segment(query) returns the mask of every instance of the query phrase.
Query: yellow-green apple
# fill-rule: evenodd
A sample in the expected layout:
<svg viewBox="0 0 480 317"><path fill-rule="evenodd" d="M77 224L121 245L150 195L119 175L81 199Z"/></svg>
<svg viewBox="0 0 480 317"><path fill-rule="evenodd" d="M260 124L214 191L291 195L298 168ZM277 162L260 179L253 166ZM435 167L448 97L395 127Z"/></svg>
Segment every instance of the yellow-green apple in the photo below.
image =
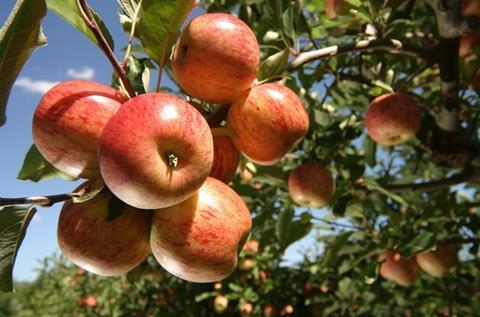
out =
<svg viewBox="0 0 480 317"><path fill-rule="evenodd" d="M328 204L335 190L335 183L329 170L322 165L316 162L307 162L298 166L290 172L288 179L288 187L289 193L294 202L302 206L316 208L322 207Z"/></svg>
<svg viewBox="0 0 480 317"><path fill-rule="evenodd" d="M72 262L82 268L98 275L107 276L114 276L124 274L139 265L150 253L149 242L149 235L151 220L151 212L136 209L126 205L121 214L113 219L107 219L109 212L109 203L115 197L107 191L102 191L93 198L85 202L77 203L70 201L65 202L60 213L57 231L58 244L63 254ZM80 186L88 186L86 183Z"/></svg>
<svg viewBox="0 0 480 317"><path fill-rule="evenodd" d="M458 250L456 246L452 244L438 244L435 250L426 252L420 253L415 256L418 266L425 272L432 276L437 277L442 277L447 274L450 270L458 265Z"/></svg>
<svg viewBox="0 0 480 317"><path fill-rule="evenodd" d="M345 14L348 10L348 6L345 0L325 0L325 12L326 16L330 19L333 19L337 17L337 15L341 14Z"/></svg>
<svg viewBox="0 0 480 317"><path fill-rule="evenodd" d="M234 145L229 136L214 135L213 140L214 154L212 167L209 176L217 179L222 181L227 184L232 180L236 172L239 163L240 157L240 153Z"/></svg>
<svg viewBox="0 0 480 317"><path fill-rule="evenodd" d="M403 93L390 93L379 96L372 101L366 113L365 119L365 123L368 133L373 140L379 144L389 146L405 143L415 136L421 125L422 117L419 107L415 99L410 95Z"/></svg>
<svg viewBox="0 0 480 317"><path fill-rule="evenodd" d="M255 266L255 260L249 258L245 258L245 259L240 260L238 267L239 269L243 271L247 271L253 269Z"/></svg>
<svg viewBox="0 0 480 317"><path fill-rule="evenodd" d="M413 283L417 277L419 272L419 268L414 258L402 258L399 253L395 252L388 252L381 257L381 263L379 272L382 277L386 279L394 282L402 286L407 287Z"/></svg>
<svg viewBox="0 0 480 317"><path fill-rule="evenodd" d="M304 105L295 92L279 83L269 83L253 87L250 91L234 101L227 115L227 124L234 132L232 139L235 146L249 159L261 165L272 165L279 161L294 145L306 135L309 125L309 117Z"/></svg>
<svg viewBox="0 0 480 317"><path fill-rule="evenodd" d="M182 279L193 282L213 282L221 280L231 274L237 265L237 255L248 237L252 223L249 211L242 199L226 184L213 178L209 177L197 193L185 201L175 206L155 211L152 223L151 238L151 249L158 262L170 273Z"/></svg>
<svg viewBox="0 0 480 317"><path fill-rule="evenodd" d="M219 314L223 313L227 310L229 302L228 298L222 295L217 295L214 299L213 305L214 309L215 312Z"/></svg>
<svg viewBox="0 0 480 317"><path fill-rule="evenodd" d="M245 302L240 305L240 310L241 316L248 316L252 314L253 310L253 305L249 302Z"/></svg>
<svg viewBox="0 0 480 317"><path fill-rule="evenodd" d="M175 79L182 89L192 96L213 103L225 103L233 101L239 95L250 88L255 79L259 63L259 46L255 36L250 27L241 20L233 15L221 13L209 13L194 18L183 31L175 46L172 57L172 68Z"/></svg>
<svg viewBox="0 0 480 317"><path fill-rule="evenodd" d="M206 180L211 169L213 158L213 141L208 123L194 107L185 101L171 94L157 93L150 93L135 97L125 103L106 125L100 139L99 152L100 169L104 180L109 189L119 198L133 207L145 209L154 209L168 207L181 202L194 194Z"/></svg>
<svg viewBox="0 0 480 317"><path fill-rule="evenodd" d="M100 175L98 164L97 153L99 138L106 123L117 110L121 104L129 99L120 92L108 86L99 83L88 81L74 80L60 83L49 90L42 98L35 111L32 125L33 139L38 149L45 159L60 171L72 177L94 178Z"/></svg>

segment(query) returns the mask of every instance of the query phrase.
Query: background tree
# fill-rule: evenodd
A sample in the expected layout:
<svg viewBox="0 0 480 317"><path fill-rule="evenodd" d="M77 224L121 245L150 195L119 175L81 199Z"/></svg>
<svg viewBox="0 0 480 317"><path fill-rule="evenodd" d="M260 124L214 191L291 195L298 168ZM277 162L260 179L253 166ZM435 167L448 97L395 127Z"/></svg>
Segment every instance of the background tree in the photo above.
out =
<svg viewBox="0 0 480 317"><path fill-rule="evenodd" d="M476 1L435 0L427 1L355 1L202 1L201 6L208 12L234 12L252 28L260 45L262 63L257 74L258 82L281 82L296 92L307 106L311 126L305 138L276 165L265 167L242 158L237 174L230 185L247 203L254 219L251 241L240 255L239 268L230 277L217 284L193 284L182 281L164 272L151 258L126 276L115 278L101 278L85 272L57 257L46 259L37 282L20 289L19 295L2 298L6 312L16 316L46 315L139 316L161 315L210 316L216 313L233 316L475 316L480 309L478 234L480 227L478 173L478 120L477 70L480 65L475 39L480 11L475 11ZM108 30L90 12L85 1L62 2L46 1L49 8L76 26L100 46L114 66L113 85L132 95L148 91L145 74L155 65L171 76L171 66L166 57L174 41L168 34L177 32L183 12L174 11L171 1L118 1L122 11L121 22L130 36L125 63L121 65L112 54ZM393 92L404 93L413 97L420 106L422 122L416 137L401 145L381 147L366 132L364 120L370 104L375 98ZM0 214L2 238L2 290L11 289L11 270L19 243L34 210L16 206L34 204L47 205L70 199L75 194L62 194L57 196L0 200L5 207ZM299 207L289 194L288 175L296 167L312 160L326 167L335 177L335 192L329 201L326 216L315 208ZM1 59L18 54L12 76L3 87L13 82L24 61L18 53L26 51L39 43L41 17L42 1L20 1L13 18L27 23L32 38L0 52ZM439 256L439 264L451 269L439 279L417 268L416 254L441 249L444 244L455 250ZM287 247L313 231L319 243L305 251L304 260L293 267L284 267L281 259ZM37 179L57 173L52 166L48 168L36 149L31 149L20 174L23 179ZM215 125L225 121L228 105L216 106L191 98L191 102ZM4 47L23 24L7 22L0 34L0 47ZM163 18L173 23L159 23L151 18L169 7L173 16ZM74 19L65 12L88 13L81 19ZM144 50L132 53L132 43L141 45ZM458 249L460 262L454 262Z"/></svg>

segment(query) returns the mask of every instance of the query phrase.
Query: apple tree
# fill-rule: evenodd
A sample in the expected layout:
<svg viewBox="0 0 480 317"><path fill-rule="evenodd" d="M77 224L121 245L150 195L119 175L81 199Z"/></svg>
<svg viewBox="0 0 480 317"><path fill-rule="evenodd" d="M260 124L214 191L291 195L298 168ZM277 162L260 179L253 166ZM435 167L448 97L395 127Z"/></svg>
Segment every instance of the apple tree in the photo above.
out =
<svg viewBox="0 0 480 317"><path fill-rule="evenodd" d="M117 10L127 38L114 40L103 22L86 0L19 0L0 33L0 70L1 74L0 117L4 125L9 90L32 51L46 42L40 26L46 10L53 11L93 41L105 55L113 67L112 86L97 83L63 82L45 94L34 115L32 145L18 174L19 178L31 182L53 177L89 179L84 185L53 196L13 198L0 198L0 253L0 288L6 292L13 290L12 271L16 255L37 207L63 203L58 229L60 249L65 257L46 258L37 281L19 288L19 295L3 297L6 314L22 316L53 315L132 316L211 316L218 313L228 316L476 316L480 310L479 234L480 228L478 107L480 88L480 2L464 0L373 0L249 1L243 0L199 1L194 19L188 16L196 3L189 0L118 0ZM286 249L306 237L312 241L304 251L302 260L288 266L284 259ZM114 55L113 40L126 44L123 62ZM175 80L177 87L159 87L162 74ZM154 89L149 81L151 72L159 76Z"/></svg>

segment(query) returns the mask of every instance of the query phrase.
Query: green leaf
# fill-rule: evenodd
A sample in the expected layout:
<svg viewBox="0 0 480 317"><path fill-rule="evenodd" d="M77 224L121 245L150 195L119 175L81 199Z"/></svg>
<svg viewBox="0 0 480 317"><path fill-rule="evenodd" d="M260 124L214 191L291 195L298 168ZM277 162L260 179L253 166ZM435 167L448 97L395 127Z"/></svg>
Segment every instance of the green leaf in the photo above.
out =
<svg viewBox="0 0 480 317"><path fill-rule="evenodd" d="M36 211L34 207L28 208L20 208L16 206L0 208L0 291L5 292L10 292L14 291L12 274L17 254L23 240L28 226Z"/></svg>
<svg viewBox="0 0 480 317"><path fill-rule="evenodd" d="M407 202L400 196L391 192L380 186L373 178L369 177L365 177L364 182L365 186L370 190L373 190L381 193L389 197L400 204L407 206Z"/></svg>
<svg viewBox="0 0 480 317"><path fill-rule="evenodd" d="M276 223L275 228L276 235L280 243L284 249L293 243L299 240L307 235L311 230L313 226L310 221L310 217L306 217L302 215L301 220L293 220L294 213L294 209L286 209L281 212Z"/></svg>
<svg viewBox="0 0 480 317"><path fill-rule="evenodd" d="M430 232L423 232L413 237L409 242L405 241L400 245L398 250L401 254L401 255L405 257L409 257L414 255L418 253L434 247L436 241L434 233Z"/></svg>
<svg viewBox="0 0 480 317"><path fill-rule="evenodd" d="M132 55L128 57L127 71L126 69L128 79L133 86L135 91L141 94L147 93L149 88L150 80L150 73L152 69L155 69L155 65L151 61L149 58L137 58ZM113 86L120 90L120 86L121 87L119 79L114 74Z"/></svg>
<svg viewBox="0 0 480 317"><path fill-rule="evenodd" d="M46 38L41 29L40 23L46 12L45 0L18 0L7 20L0 30L0 127L6 122L6 107L11 89L18 75L34 49L46 43Z"/></svg>
<svg viewBox="0 0 480 317"><path fill-rule="evenodd" d="M138 1L134 0L117 0L117 1L124 12L129 18L133 18L135 14L135 10L137 7L137 5Z"/></svg>
<svg viewBox="0 0 480 317"><path fill-rule="evenodd" d="M58 170L43 158L34 143L30 148L25 157L22 167L18 173L17 178L21 180L29 180L35 182L46 179L60 177L67 180L72 180L75 179L65 174Z"/></svg>
<svg viewBox="0 0 480 317"><path fill-rule="evenodd" d="M168 58L177 33L186 17L193 8L195 3L195 0L143 0L140 9L139 34L139 38L147 54L162 68Z"/></svg>
<svg viewBox="0 0 480 317"><path fill-rule="evenodd" d="M285 49L270 56L264 60L261 64L257 73L257 79L260 81L274 77L280 75L283 71L287 63L290 53L290 48L285 48Z"/></svg>
<svg viewBox="0 0 480 317"><path fill-rule="evenodd" d="M83 33L93 42L97 45L100 45L92 32L87 26L83 20L80 12L76 4L76 0L46 0L47 5L48 9L52 11ZM114 49L114 44L112 36L103 22L96 13L92 10L95 19L101 31L108 43L112 50Z"/></svg>
<svg viewBox="0 0 480 317"><path fill-rule="evenodd" d="M364 150L366 163L371 167L374 167L376 164L376 144L371 138L367 136L364 140L363 147Z"/></svg>

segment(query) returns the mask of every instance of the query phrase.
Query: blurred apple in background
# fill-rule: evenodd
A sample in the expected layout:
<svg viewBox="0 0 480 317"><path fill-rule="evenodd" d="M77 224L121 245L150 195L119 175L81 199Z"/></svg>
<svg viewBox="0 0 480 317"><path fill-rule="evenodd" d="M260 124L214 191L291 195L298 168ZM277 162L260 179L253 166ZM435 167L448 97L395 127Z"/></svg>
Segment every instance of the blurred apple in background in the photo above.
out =
<svg viewBox="0 0 480 317"><path fill-rule="evenodd" d="M335 190L335 183L330 171L320 164L315 162L307 162L300 165L290 172L288 179L288 187L289 193L294 202L301 206L316 208L322 207L328 204Z"/></svg>
<svg viewBox="0 0 480 317"><path fill-rule="evenodd" d="M448 273L451 269L457 266L459 262L457 252L458 254L458 249L455 245L451 244L438 244L435 250L426 252L420 253L416 255L416 259L417 263L422 270L432 276L437 277L442 277Z"/></svg>
<svg viewBox="0 0 480 317"><path fill-rule="evenodd" d="M370 136L373 140L379 144L387 146L402 144L413 138L421 126L422 118L420 109L415 99L410 95L403 93L388 93L380 96L374 99L367 110L365 117L365 125Z"/></svg>
<svg viewBox="0 0 480 317"><path fill-rule="evenodd" d="M135 97L124 104L106 125L100 140L99 155L101 173L108 188L119 198L128 204L137 208L148 209L154 209L167 207L177 204L193 195L205 181L209 174L213 160L213 139L208 124L201 114L191 105L185 101L173 95L160 93L150 93Z"/></svg>
<svg viewBox="0 0 480 317"><path fill-rule="evenodd" d="M213 178L209 177L197 194L177 205L156 211L153 219L151 235L151 247L156 260L170 273L182 279L193 282L213 282L221 280L231 274L237 265L237 256L247 238L251 230L252 222L248 208L240 197L226 184Z"/></svg>
<svg viewBox="0 0 480 317"><path fill-rule="evenodd" d="M38 149L47 161L59 170L72 177L94 178L100 175L97 155L99 139L103 129L109 119L128 98L120 92L108 86L96 82L77 80L61 82L46 92L38 105L34 114L32 128L34 141Z"/></svg>
<svg viewBox="0 0 480 317"><path fill-rule="evenodd" d="M272 165L279 161L299 141L306 135L309 125L309 117L304 105L300 98L290 89L278 83L270 83L253 87L249 93L234 101L229 111L227 118L228 126L234 130L235 136L231 139L235 145L247 158L261 165Z"/></svg>
<svg viewBox="0 0 480 317"><path fill-rule="evenodd" d="M80 203L69 201L65 202L60 213L57 232L58 243L61 251L70 261L84 269L98 275L107 276L123 275L138 265L150 254L149 237L152 213L147 211L139 210L126 205L121 213L111 220L107 220L109 213L109 204L114 197L107 191L103 191L90 200ZM87 185L83 184L80 188Z"/></svg>
<svg viewBox="0 0 480 317"><path fill-rule="evenodd" d="M411 285L416 279L420 270L414 258L402 258L400 254L396 252L390 252L383 255L380 260L383 261L380 266L379 272L382 277L386 279L394 282L402 286L407 287Z"/></svg>
<svg viewBox="0 0 480 317"><path fill-rule="evenodd" d="M175 46L172 58L172 67L174 78L183 90L193 97L213 103L226 103L232 101L241 94L249 89L255 79L260 59L259 47L255 35L247 24L233 15L221 13L207 13L193 19L183 31Z"/></svg>
<svg viewBox="0 0 480 317"><path fill-rule="evenodd" d="M217 295L214 299L214 304L213 302L214 310L215 312L219 314L223 313L227 310L229 302L229 301L225 296L221 295Z"/></svg>

